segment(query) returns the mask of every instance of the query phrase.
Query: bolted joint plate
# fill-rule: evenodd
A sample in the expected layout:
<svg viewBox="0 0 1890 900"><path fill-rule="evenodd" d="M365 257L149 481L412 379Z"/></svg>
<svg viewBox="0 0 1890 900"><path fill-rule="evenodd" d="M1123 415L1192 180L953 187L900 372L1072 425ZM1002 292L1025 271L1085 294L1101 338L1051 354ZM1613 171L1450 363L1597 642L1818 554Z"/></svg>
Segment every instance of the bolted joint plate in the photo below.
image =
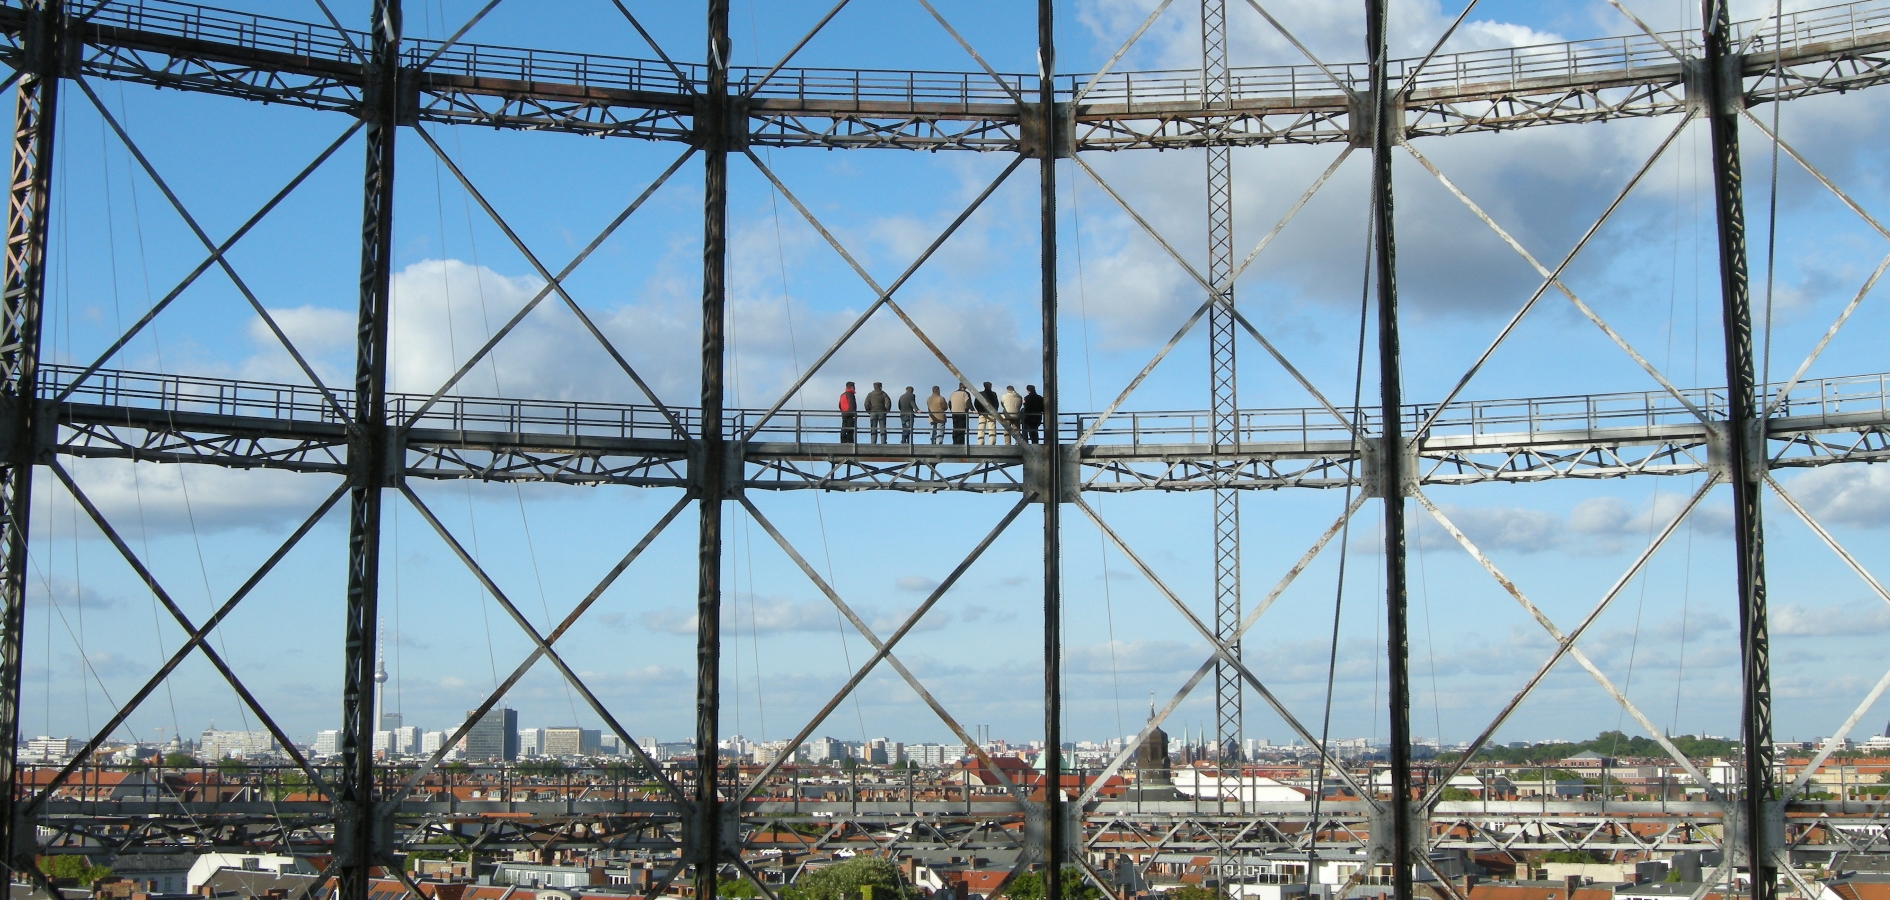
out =
<svg viewBox="0 0 1890 900"><path fill-rule="evenodd" d="M1383 862L1394 860L1393 843L1393 811L1390 803L1373 808L1369 813L1369 855ZM1412 858L1403 861L1403 865L1413 865L1424 850L1428 824L1421 804L1411 803L1407 809L1407 833L1410 837L1408 850L1413 854Z"/></svg>
<svg viewBox="0 0 1890 900"><path fill-rule="evenodd" d="M1024 839L1020 854L1026 864L1039 865L1046 863L1048 858L1048 803L1032 802L1024 804ZM1067 800L1061 806L1065 821L1062 833L1064 846L1062 855L1066 863L1078 859L1082 853L1081 840L1081 807Z"/></svg>
<svg viewBox="0 0 1890 900"><path fill-rule="evenodd" d="M1384 438L1366 438L1361 445L1361 491L1364 496L1372 498L1382 498L1384 492L1382 488L1384 467ZM1408 497L1416 493L1420 477L1418 449L1418 442L1408 439L1403 442L1400 475L1401 495Z"/></svg>
<svg viewBox="0 0 1890 900"><path fill-rule="evenodd" d="M735 93L730 93L724 100L723 131L721 137L724 151L738 153L746 150L750 144L750 101ZM715 137L709 134L707 126L712 120L712 104L708 96L698 96L692 116L694 133L692 141L698 148L709 149Z"/></svg>
<svg viewBox="0 0 1890 900"><path fill-rule="evenodd" d="M356 858L360 843L357 839L358 824L351 804L337 803L334 810L335 863L342 866L370 866L391 862L393 857L392 827L388 817L392 810L378 810L368 818L371 832L369 852L373 858L364 861Z"/></svg>
<svg viewBox="0 0 1890 900"><path fill-rule="evenodd" d="M1747 854L1747 811L1744 802L1735 802L1728 805L1724 820L1725 826L1726 844L1732 848L1732 858L1735 865L1750 866ZM1778 801L1766 801L1761 812L1761 836L1764 853L1774 853L1787 846L1785 826L1785 804ZM1776 865L1776 859L1764 861L1768 865Z"/></svg>
<svg viewBox="0 0 1890 900"><path fill-rule="evenodd" d="M1048 446L1026 444L1021 447L1023 454L1023 474L1025 491L1033 503L1041 503L1046 495L1048 483ZM1074 503L1080 494L1081 484L1079 459L1080 447L1073 445L1060 445L1060 487L1061 503Z"/></svg>
<svg viewBox="0 0 1890 900"><path fill-rule="evenodd" d="M1736 426L1727 420L1718 420L1705 424L1707 439L1707 471L1722 481L1729 481L1733 478L1731 444L1728 430ZM1747 481L1754 483L1762 482L1765 474L1770 469L1765 423L1762 419L1744 423L1747 452L1742 473Z"/></svg>
<svg viewBox="0 0 1890 900"><path fill-rule="evenodd" d="M1720 82L1726 89L1720 99L1719 109L1711 112L1718 115L1735 115L1745 107L1743 55L1732 53L1721 59ZM1696 57L1685 60L1682 70L1686 101L1689 112L1700 114L1708 111L1704 109L1708 92L1706 60Z"/></svg>
<svg viewBox="0 0 1890 900"><path fill-rule="evenodd" d="M1027 157L1040 159L1044 157L1047 143L1041 113L1043 108L1041 103L1027 104L1022 105L1019 116L1020 152ZM1072 149L1076 146L1074 127L1073 108L1069 103L1057 103L1054 110L1055 134L1054 148L1056 158L1070 158Z"/></svg>
<svg viewBox="0 0 1890 900"><path fill-rule="evenodd" d="M719 863L736 857L735 849L741 847L740 808L731 804L718 802L715 828L701 827L701 809L693 804L680 805L677 811L680 815L682 859L689 861L700 860L708 842L715 841L715 857Z"/></svg>
<svg viewBox="0 0 1890 900"><path fill-rule="evenodd" d="M728 439L722 446L722 462L723 468L721 498L725 500L738 500L745 492L745 443ZM704 493L705 472L703 443L698 441L691 444L687 454L688 492L691 499L701 499Z"/></svg>

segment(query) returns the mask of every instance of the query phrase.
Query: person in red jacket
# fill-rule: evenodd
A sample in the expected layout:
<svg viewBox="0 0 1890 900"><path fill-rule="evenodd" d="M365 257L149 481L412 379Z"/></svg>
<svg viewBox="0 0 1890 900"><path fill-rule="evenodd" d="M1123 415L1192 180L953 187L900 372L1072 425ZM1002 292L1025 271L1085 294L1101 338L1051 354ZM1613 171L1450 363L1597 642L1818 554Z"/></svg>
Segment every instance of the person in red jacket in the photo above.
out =
<svg viewBox="0 0 1890 900"><path fill-rule="evenodd" d="M839 441L843 443L856 443L857 421L859 406L854 383L849 380L839 398L838 405L841 415L841 423Z"/></svg>

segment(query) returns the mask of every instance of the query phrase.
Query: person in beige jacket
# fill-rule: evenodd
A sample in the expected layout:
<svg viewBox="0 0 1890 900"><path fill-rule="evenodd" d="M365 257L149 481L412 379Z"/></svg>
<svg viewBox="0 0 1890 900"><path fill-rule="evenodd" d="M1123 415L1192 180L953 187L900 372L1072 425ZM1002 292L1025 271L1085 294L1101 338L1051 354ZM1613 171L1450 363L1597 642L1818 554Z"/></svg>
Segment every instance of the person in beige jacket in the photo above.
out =
<svg viewBox="0 0 1890 900"><path fill-rule="evenodd" d="M1013 437L1020 423L1020 413L1023 403L1023 399L1012 385L1007 385L1004 393L1000 398L1003 422L1003 444L1008 445L1013 444Z"/></svg>
<svg viewBox="0 0 1890 900"><path fill-rule="evenodd" d="M935 385L931 388L931 393L926 400L926 405L930 427L930 442L935 445L943 443L944 429L948 404L946 397L941 394L940 387Z"/></svg>

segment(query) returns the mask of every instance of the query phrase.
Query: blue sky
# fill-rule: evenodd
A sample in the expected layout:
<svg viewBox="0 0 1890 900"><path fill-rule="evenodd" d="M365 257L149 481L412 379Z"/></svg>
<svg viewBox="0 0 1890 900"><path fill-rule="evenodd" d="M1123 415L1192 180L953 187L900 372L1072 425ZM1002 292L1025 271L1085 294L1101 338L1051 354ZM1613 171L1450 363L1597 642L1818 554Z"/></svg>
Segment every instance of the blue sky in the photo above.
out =
<svg viewBox="0 0 1890 900"><path fill-rule="evenodd" d="M200 248L75 87L67 85L58 159L48 360L84 364L202 257ZM1566 275L1566 282L1681 387L1721 384L1718 302L1704 125L1687 128ZM67 497L40 478L23 731L85 735L182 639ZM1581 646L1663 729L1728 734L1736 727L1736 661L1727 498L1720 488L1599 620ZM402 134L397 185L394 388L427 393L540 286L534 272L416 137ZM337 484L328 476L73 461L73 472L192 616L203 617ZM1559 624L1579 619L1698 484L1693 477L1432 489L1431 496ZM873 296L748 161L731 159L731 405L767 406ZM1064 407L1100 409L1200 301L1199 288L1080 171L1061 163ZM413 486L539 628L559 619L676 499L672 491L419 482ZM725 734L789 737L870 651L760 529L728 510ZM451 727L530 647L412 508L390 493L383 584L391 704L426 728ZM1028 510L898 652L963 724L1022 741L1040 733L1040 525ZM1533 272L1407 156L1396 162L1407 399L1439 398L1538 282ZM1016 502L1014 496L756 493L754 502L882 635ZM1065 533L1069 736L1097 740L1135 730L1152 692L1165 701L1207 653L1173 608L1072 508ZM94 87L209 233L225 235L350 124L342 116L101 82ZM1439 528L1422 527L1412 542L1413 730L1453 742L1473 736L1547 653L1547 637ZM1658 119L1423 140L1417 148L1546 263L1554 265L1677 121ZM1827 735L1877 679L1890 611L1776 501L1768 506L1779 737ZM1027 162L901 292L901 301L956 362L1001 383L1037 381L1036 168ZM691 160L566 285L668 403L693 403L700 258L701 165ZM560 647L631 733L680 740L692 727L694 520L685 511ZM1355 153L1239 283L1241 309L1336 403L1351 397L1364 245L1366 159ZM543 263L555 270L679 155L678 145L428 126ZM356 136L231 253L231 260L331 385L350 379L361 145ZM889 280L1011 160L1000 154L773 150L759 155L879 280ZM218 648L293 736L337 724L346 522L337 512L322 522L218 633ZM1878 263L1884 241L1787 158L1780 163L1771 372L1788 375ZM226 278L208 274L114 363L129 369L304 382ZM1656 385L1565 301L1547 296L1464 395L1495 398L1652 390ZM568 315L547 304L465 382L469 393L632 401L634 389ZM1318 720L1340 554L1335 543L1249 633L1246 658L1303 722ZM1351 529L1333 724L1334 736L1384 736L1381 587L1374 501ZM855 0L796 58L796 65L969 71L974 65L916 2ZM1779 113L1782 133L1863 206L1882 217L1885 102L1872 90L1795 102ZM1142 494L1090 501L1188 604L1209 608L1208 496ZM1089 154L1088 161L1191 260L1205 255L1202 153ZM1340 492L1284 491L1243 497L1245 595L1255 603L1341 511ZM544 6L511 0L470 31L466 41L648 56L608 2ZM1890 480L1863 466L1780 475L1866 565L1885 568ZM1326 146L1236 150L1236 245L1243 255L1340 150ZM1483 3L1458 44L1483 49L1627 33L1634 28L1605 2ZM892 318L866 327L790 406L825 409L842 380L939 385L947 375ZM1502 740L1573 738L1635 723L1567 662L1500 732ZM255 726L206 663L193 659L130 720L129 735ZM883 668L816 733L949 741L949 732ZM1062 71L1097 67L1155 4L1145 0L1089 0L1058 5ZM1034 70L1034 28L1026 3L935 3L1000 72ZM735 62L771 65L826 9L800 1L734 5ZM1206 405L1205 336L1197 330L1128 401L1128 410L1194 409ZM1324 59L1357 59L1362 41L1356 9L1305 0L1268 6ZM1886 309L1873 293L1811 371L1813 377L1881 372ZM543 664L508 699L527 727L598 721ZM1118 69L1183 68L1199 45L1187 1L1175 4ZM1744 131L1755 295L1764 300L1771 161L1762 134ZM1243 407L1308 407L1306 395L1245 337L1239 351ZM1243 3L1229 3L1236 65L1295 62L1292 50ZM630 5L677 60L700 56L700 16L676 3ZM1393 4L1399 53L1420 55L1458 10L1419 0ZM443 37L478 4L410 3L409 35ZM1693 4L1631 3L1655 27L1685 27ZM1250 695L1248 734L1283 742L1292 732ZM1171 719L1171 733L1212 722L1205 687ZM314 4L249 4L256 11L315 21ZM344 22L364 21L363 3L335 3Z"/></svg>

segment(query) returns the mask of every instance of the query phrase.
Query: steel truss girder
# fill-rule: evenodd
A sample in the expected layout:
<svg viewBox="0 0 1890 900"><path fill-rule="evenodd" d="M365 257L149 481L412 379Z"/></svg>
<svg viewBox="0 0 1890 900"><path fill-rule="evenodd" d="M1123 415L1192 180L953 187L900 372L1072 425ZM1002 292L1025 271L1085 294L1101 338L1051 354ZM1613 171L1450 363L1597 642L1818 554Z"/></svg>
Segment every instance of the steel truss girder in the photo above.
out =
<svg viewBox="0 0 1890 900"><path fill-rule="evenodd" d="M641 64L634 60L583 57L504 77L486 71L468 74L406 68L402 115L418 121L686 142L697 140L698 98L672 79L611 78L582 70L586 62L609 68ZM139 29L91 20L76 27L78 74L353 115L364 103L360 66L327 52L341 40L328 26L307 26L308 46L245 45L206 40L152 19ZM1016 152L1025 147L1024 110L1001 93L968 92L958 101L926 97L836 96L829 90L796 96L784 91L743 98L737 115L748 124L739 141L781 147L948 149ZM1315 74L1307 94L1239 98L1217 104L1180 94L1142 101L1097 95L1066 108L1083 77L1056 89L1075 151L1350 142L1357 138L1351 98ZM1679 64L1647 65L1637 61L1615 68L1578 66L1565 73L1503 77L1402 91L1398 98L1405 136L1429 136L1675 114L1689 105L1687 76ZM1775 79L1771 53L1761 49L1742 58L1747 104L1859 89L1890 82L1890 34L1869 33L1789 48ZM0 62L16 65L22 54L23 11L0 5ZM797 76L827 80L846 73L785 70L776 79L777 88Z"/></svg>
<svg viewBox="0 0 1890 900"><path fill-rule="evenodd" d="M1514 853L1545 850L1671 851L1719 848L1727 807L1706 801L1531 801L1441 802L1429 817L1423 844L1428 848ZM267 847L286 842L310 853L332 841L335 809L328 803L301 801L188 801L151 799L112 801L54 800L43 805L36 823L57 833L150 852ZM493 849L543 845L677 852L683 807L667 800L407 800L390 811L400 847L449 831ZM745 848L802 846L800 841L782 841L780 826L821 825L824 834L804 836L810 849L897 845L900 849L1013 850L1022 846L1016 826L1024 816L1007 796L980 795L972 800L813 801L766 798L744 803L740 817ZM1080 819L1086 853L1214 853L1238 844L1242 852L1303 852L1308 848L1313 813L1307 803L1227 803L1219 810L1214 802L1106 800L1088 805ZM1852 803L1793 802L1786 806L1787 844L1794 850L1856 850L1882 845L1890 827L1890 814ZM1319 814L1319 846L1329 850L1362 850L1369 844L1370 817L1360 803L1326 803Z"/></svg>
<svg viewBox="0 0 1890 900"><path fill-rule="evenodd" d="M34 442L39 450L70 456L346 474L346 426L328 423L42 401L41 422L58 424ZM1717 470L1723 458L1717 437L1697 424L1660 428L1425 437L1413 456L1420 486L1613 478L1634 475L1695 475ZM415 428L401 442L400 477L686 488L694 484L691 463L698 453L681 441ZM1070 445L1079 490L1101 493L1230 489L1339 488L1360 483L1359 459L1349 441L1298 441L1287 443L1247 442L1235 452L1202 444ZM746 444L741 488L745 490L885 490L915 492L1016 492L1030 489L1034 476L1020 449L883 445L866 455L842 451L837 444ZM1769 420L1768 466L1778 469L1890 460L1890 412L1834 417L1782 417Z"/></svg>

